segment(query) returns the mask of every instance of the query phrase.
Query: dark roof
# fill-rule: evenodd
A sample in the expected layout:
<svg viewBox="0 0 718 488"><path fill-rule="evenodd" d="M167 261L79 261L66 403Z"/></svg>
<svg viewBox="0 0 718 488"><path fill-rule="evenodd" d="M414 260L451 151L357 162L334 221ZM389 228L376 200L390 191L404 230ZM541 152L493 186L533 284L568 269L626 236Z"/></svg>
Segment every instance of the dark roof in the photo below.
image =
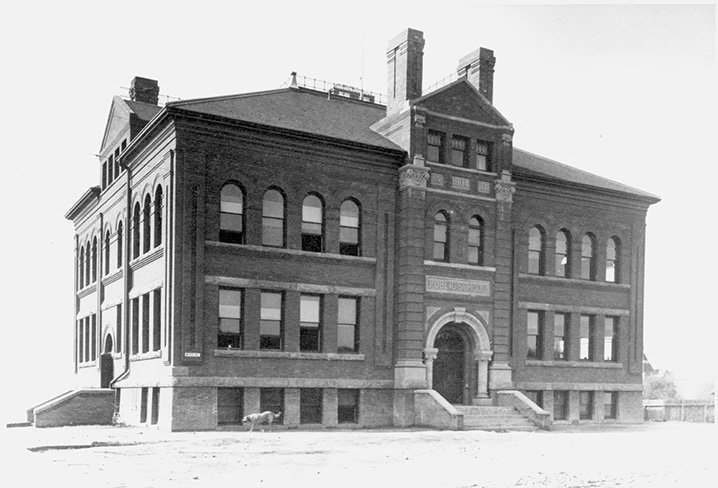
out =
<svg viewBox="0 0 718 488"><path fill-rule="evenodd" d="M563 181L632 195L656 201L661 200L658 196L615 181L592 174L587 172L514 147L513 154L513 160L514 174L532 176L546 177Z"/></svg>
<svg viewBox="0 0 718 488"><path fill-rule="evenodd" d="M142 121L148 121L152 119L161 109L159 106L151 104L129 100L124 100L127 105L133 113L139 117Z"/></svg>
<svg viewBox="0 0 718 488"><path fill-rule="evenodd" d="M369 127L384 117L387 109L381 105L350 100L339 96L328 97L327 93L300 88L286 88L270 91L213 98L190 100L170 103L166 106L272 127L296 131L393 150L402 150L399 146L371 130Z"/></svg>

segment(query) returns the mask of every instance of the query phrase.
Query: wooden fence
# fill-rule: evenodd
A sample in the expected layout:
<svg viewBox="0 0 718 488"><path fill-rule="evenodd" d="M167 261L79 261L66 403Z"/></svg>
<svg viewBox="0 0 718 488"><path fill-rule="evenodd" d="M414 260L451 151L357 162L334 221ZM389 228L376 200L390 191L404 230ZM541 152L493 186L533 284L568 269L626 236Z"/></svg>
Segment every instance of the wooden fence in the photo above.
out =
<svg viewBox="0 0 718 488"><path fill-rule="evenodd" d="M715 403L707 401L692 401L688 400L680 401L648 400L644 400L644 419L648 421L670 421L715 423Z"/></svg>

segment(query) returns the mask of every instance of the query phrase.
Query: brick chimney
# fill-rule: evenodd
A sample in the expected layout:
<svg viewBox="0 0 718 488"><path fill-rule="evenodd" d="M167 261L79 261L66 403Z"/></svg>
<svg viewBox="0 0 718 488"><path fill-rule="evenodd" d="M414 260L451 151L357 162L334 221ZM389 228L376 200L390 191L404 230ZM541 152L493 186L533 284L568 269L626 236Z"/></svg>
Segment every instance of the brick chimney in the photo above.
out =
<svg viewBox="0 0 718 488"><path fill-rule="evenodd" d="M132 80L129 92L130 100L144 103L156 105L158 104L159 89L158 82L154 80L140 77L136 77Z"/></svg>
<svg viewBox="0 0 718 488"><path fill-rule="evenodd" d="M487 98L489 102L493 103L493 76L496 59L493 54L493 50L487 49L482 47L461 58L457 67L457 72L459 76L464 76Z"/></svg>
<svg viewBox="0 0 718 488"><path fill-rule="evenodd" d="M423 53L424 41L422 32L409 28L392 39L389 43L387 54L388 82L387 91L387 115L401 112L407 100L415 99L421 96L423 67Z"/></svg>

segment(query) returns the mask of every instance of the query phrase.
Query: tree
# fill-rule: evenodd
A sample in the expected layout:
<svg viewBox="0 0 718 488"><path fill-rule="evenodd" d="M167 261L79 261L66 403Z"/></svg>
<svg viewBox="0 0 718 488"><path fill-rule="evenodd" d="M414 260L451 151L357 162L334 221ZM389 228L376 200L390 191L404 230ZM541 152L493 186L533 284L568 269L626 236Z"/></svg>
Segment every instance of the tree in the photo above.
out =
<svg viewBox="0 0 718 488"><path fill-rule="evenodd" d="M643 399L649 399L676 400L680 399L675 381L672 375L668 372L662 375L649 375L644 379L643 392Z"/></svg>

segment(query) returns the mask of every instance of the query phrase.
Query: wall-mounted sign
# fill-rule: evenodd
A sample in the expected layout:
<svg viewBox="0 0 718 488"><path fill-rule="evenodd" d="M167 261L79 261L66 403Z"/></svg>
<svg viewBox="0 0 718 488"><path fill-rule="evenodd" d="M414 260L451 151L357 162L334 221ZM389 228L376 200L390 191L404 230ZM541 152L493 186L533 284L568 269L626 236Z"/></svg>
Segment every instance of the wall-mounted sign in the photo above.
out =
<svg viewBox="0 0 718 488"><path fill-rule="evenodd" d="M201 353L197 352L185 352L184 355L184 357L189 358L199 358L201 357Z"/></svg>
<svg viewBox="0 0 718 488"><path fill-rule="evenodd" d="M457 294L475 296L490 296L490 283L486 281L460 279L431 276L426 276L426 291L428 292Z"/></svg>

